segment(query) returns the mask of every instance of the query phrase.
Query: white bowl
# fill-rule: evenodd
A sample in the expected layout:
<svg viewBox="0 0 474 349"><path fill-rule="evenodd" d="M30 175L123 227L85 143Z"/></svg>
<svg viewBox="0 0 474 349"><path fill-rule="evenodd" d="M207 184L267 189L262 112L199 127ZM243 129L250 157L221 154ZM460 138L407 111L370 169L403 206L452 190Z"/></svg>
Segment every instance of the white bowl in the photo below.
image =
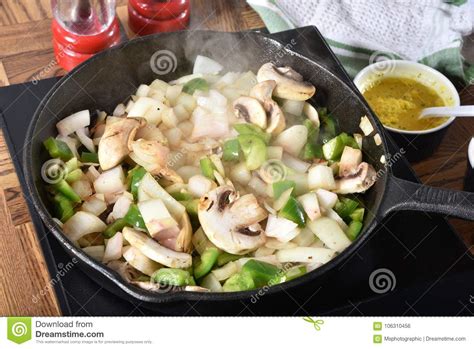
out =
<svg viewBox="0 0 474 349"><path fill-rule="evenodd" d="M432 88L438 93L443 100L446 106L460 106L460 97L455 87L448 78L436 70L432 68L422 64L414 62L402 60L384 60L372 64L366 67L359 72L354 79L354 83L362 94L379 79L387 77L399 77L412 79ZM415 135L432 133L444 128L451 124L454 120L456 116L451 116L442 124L434 128L426 130L418 130L414 131L398 129L384 125L385 128L391 131L406 134L410 134Z"/></svg>

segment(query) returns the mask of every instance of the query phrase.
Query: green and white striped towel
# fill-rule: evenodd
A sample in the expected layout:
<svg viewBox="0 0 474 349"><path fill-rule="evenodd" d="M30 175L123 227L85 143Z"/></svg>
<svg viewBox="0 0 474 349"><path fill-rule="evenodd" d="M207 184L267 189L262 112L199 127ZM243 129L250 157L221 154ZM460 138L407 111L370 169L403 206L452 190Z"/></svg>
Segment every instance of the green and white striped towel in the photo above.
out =
<svg viewBox="0 0 474 349"><path fill-rule="evenodd" d="M247 0L250 6L260 15L270 32L277 32L308 25L317 26L350 75L354 77L362 68L371 63L385 59L405 59L419 62L431 66L455 80L459 80L465 83L474 83L474 66L466 63L461 55L462 37L470 34L474 27L474 0Z"/></svg>

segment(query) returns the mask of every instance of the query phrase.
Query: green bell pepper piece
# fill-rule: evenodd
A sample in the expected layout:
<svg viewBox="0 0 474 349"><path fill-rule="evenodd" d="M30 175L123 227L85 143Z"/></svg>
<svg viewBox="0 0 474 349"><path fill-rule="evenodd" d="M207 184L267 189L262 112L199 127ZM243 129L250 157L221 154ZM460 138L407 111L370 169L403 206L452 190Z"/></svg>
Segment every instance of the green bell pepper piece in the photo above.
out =
<svg viewBox="0 0 474 349"><path fill-rule="evenodd" d="M363 226L363 223L358 221L352 221L349 225L347 230L346 233L346 234L351 241L354 241L357 237L361 231Z"/></svg>
<svg viewBox="0 0 474 349"><path fill-rule="evenodd" d="M171 268L162 268L153 273L151 277L153 281L164 285L181 286L191 285L191 286L195 285L195 282L189 271L181 269Z"/></svg>
<svg viewBox="0 0 474 349"><path fill-rule="evenodd" d="M341 198L336 204L334 208L334 209L339 216L345 220L349 218L352 213L356 210L359 204L358 202L349 198Z"/></svg>
<svg viewBox="0 0 474 349"><path fill-rule="evenodd" d="M194 266L194 275L195 279L199 279L204 276L208 274L216 262L219 254L219 250L215 247L211 247L206 249L200 257L197 262Z"/></svg>
<svg viewBox="0 0 474 349"><path fill-rule="evenodd" d="M76 169L70 172L68 172L65 178L65 179L68 183L72 183L77 181L82 178L84 174L82 170L79 168Z"/></svg>
<svg viewBox="0 0 474 349"><path fill-rule="evenodd" d="M280 279L280 283L293 280L307 273L307 269L306 266L296 266L294 267L289 269L282 275Z"/></svg>
<svg viewBox="0 0 474 349"><path fill-rule="evenodd" d="M328 113L327 107L318 107L316 108L318 113L319 117L326 116Z"/></svg>
<svg viewBox="0 0 474 349"><path fill-rule="evenodd" d="M139 166L136 167L129 171L128 175L130 184L130 191L136 201L138 198L138 188L141 181L144 176L147 172L143 167Z"/></svg>
<svg viewBox="0 0 474 349"><path fill-rule="evenodd" d="M250 275L256 287L261 287L267 285L272 281L272 283L277 283L279 274L281 273L280 269L271 264L251 259L243 265L241 273L244 274L246 273Z"/></svg>
<svg viewBox="0 0 474 349"><path fill-rule="evenodd" d="M196 78L187 82L183 87L182 91L189 94L193 94L196 90L200 90L206 92L209 90L209 85L207 81L205 79L201 78Z"/></svg>
<svg viewBox="0 0 474 349"><path fill-rule="evenodd" d="M93 163L98 164L99 162L98 155L97 153L87 152L82 152L81 155L81 162L86 163Z"/></svg>
<svg viewBox="0 0 474 349"><path fill-rule="evenodd" d="M344 132L342 132L339 136L341 139L344 145L347 146L351 147L355 149L359 149L359 146L353 136L351 136Z"/></svg>
<svg viewBox="0 0 474 349"><path fill-rule="evenodd" d="M214 170L217 170L216 169L213 163L210 158L206 157L204 157L200 159L200 168L203 175L208 178L215 181Z"/></svg>
<svg viewBox="0 0 474 349"><path fill-rule="evenodd" d="M147 230L147 229L142 216L139 210L137 205L133 204L132 204L129 209L127 213L124 217L125 222L129 225L133 227L138 228L143 230Z"/></svg>
<svg viewBox="0 0 474 349"><path fill-rule="evenodd" d="M340 136L336 136L327 142L322 146L323 153L326 160L338 160L340 157L342 153L345 146Z"/></svg>
<svg viewBox="0 0 474 349"><path fill-rule="evenodd" d="M255 284L251 276L247 273L237 273L233 275L224 283L223 288L224 292L234 292L250 290L255 288Z"/></svg>
<svg viewBox="0 0 474 349"><path fill-rule="evenodd" d="M274 200L276 200L287 190L291 188L293 188L293 193L296 186L295 182L291 180L285 180L277 182L276 182L272 184Z"/></svg>
<svg viewBox="0 0 474 349"><path fill-rule="evenodd" d="M226 141L223 145L223 160L226 161L238 161L240 157L240 145L238 139L233 139Z"/></svg>
<svg viewBox="0 0 474 349"><path fill-rule="evenodd" d="M53 189L57 192L61 193L62 194L72 202L75 203L79 203L81 202L81 198L79 196L66 181L64 179L59 181L59 182L52 185Z"/></svg>
<svg viewBox="0 0 474 349"><path fill-rule="evenodd" d="M192 200L193 198L194 197L190 194L185 192L177 191L169 194L176 200L179 201L183 201Z"/></svg>
<svg viewBox="0 0 474 349"><path fill-rule="evenodd" d="M235 130L240 134L238 135L251 135L255 136L259 138L266 144L268 144L271 138L271 134L267 133L261 129L261 128L255 125L246 123L243 123L239 124L234 124L233 126Z"/></svg>
<svg viewBox="0 0 474 349"><path fill-rule="evenodd" d="M199 199L190 199L192 200L188 200L180 201L180 203L184 206L186 210L189 215L197 217L198 213L198 209Z"/></svg>
<svg viewBox="0 0 474 349"><path fill-rule="evenodd" d="M301 154L301 158L304 160L311 160L316 158L318 159L322 159L323 157L323 153L322 146L318 144L314 144L309 142L307 142L304 147Z"/></svg>
<svg viewBox="0 0 474 349"><path fill-rule="evenodd" d="M220 267L228 263L228 262L235 261L243 257L244 256L238 255L236 255L225 252L222 252L217 258L217 265Z"/></svg>
<svg viewBox="0 0 474 349"><path fill-rule="evenodd" d="M59 158L64 161L67 161L74 157L74 156L71 150L68 145L64 142L56 139L52 137L48 137L43 143L49 154L52 158Z"/></svg>
<svg viewBox="0 0 474 349"><path fill-rule="evenodd" d="M104 238L111 238L118 232L123 230L123 228L127 226L127 222L124 218L120 218L115 221L109 225L103 233Z"/></svg>
<svg viewBox="0 0 474 349"><path fill-rule="evenodd" d="M311 120L307 119L302 123L306 126L308 132L307 135L308 133L307 139L309 143L316 143L319 136L319 127L316 127L316 126Z"/></svg>
<svg viewBox="0 0 474 349"><path fill-rule="evenodd" d="M292 221L297 224L301 227L304 227L306 221L304 213L304 211L301 205L294 197L290 197L284 206L279 212L279 216L287 219Z"/></svg>
<svg viewBox="0 0 474 349"><path fill-rule="evenodd" d="M67 173L70 173L74 171L75 170L80 168L81 164L77 158L75 157L73 157L65 163L65 168Z"/></svg>
<svg viewBox="0 0 474 349"><path fill-rule="evenodd" d="M62 223L66 222L69 218L71 218L74 213L74 206L72 202L66 197L62 194L61 193L57 193L53 198L53 203L55 215L58 219L60 219Z"/></svg>
<svg viewBox="0 0 474 349"><path fill-rule="evenodd" d="M355 210L350 214L350 218L354 221L357 221L362 222L364 217L365 209L361 207L362 208L358 208Z"/></svg>
<svg viewBox="0 0 474 349"><path fill-rule="evenodd" d="M335 137L337 133L337 125L336 121L331 115L327 114L318 115L320 116L320 129L319 140L321 144L325 144L326 143L331 139Z"/></svg>
<svg viewBox="0 0 474 349"><path fill-rule="evenodd" d="M254 135L246 134L248 135L239 135L238 138L239 143L245 158L246 166L248 170L255 170L259 168L266 160L267 155L266 146L265 142L259 137Z"/></svg>

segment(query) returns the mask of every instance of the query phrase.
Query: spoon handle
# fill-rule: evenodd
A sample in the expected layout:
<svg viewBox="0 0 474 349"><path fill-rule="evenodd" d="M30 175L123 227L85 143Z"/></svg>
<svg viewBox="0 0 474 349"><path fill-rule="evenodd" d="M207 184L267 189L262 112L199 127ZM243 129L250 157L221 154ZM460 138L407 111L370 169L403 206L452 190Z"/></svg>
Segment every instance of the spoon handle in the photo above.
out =
<svg viewBox="0 0 474 349"><path fill-rule="evenodd" d="M474 105L464 105L466 106L446 107L438 107L426 108L421 111L419 118L430 117L444 117L448 116L465 117L470 117L474 116Z"/></svg>

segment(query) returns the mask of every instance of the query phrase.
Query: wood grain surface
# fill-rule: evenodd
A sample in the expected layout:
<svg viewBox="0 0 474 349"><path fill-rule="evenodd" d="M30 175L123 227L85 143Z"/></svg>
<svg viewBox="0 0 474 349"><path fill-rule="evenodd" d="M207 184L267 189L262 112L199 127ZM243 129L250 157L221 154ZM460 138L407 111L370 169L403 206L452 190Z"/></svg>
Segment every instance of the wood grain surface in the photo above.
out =
<svg viewBox="0 0 474 349"><path fill-rule="evenodd" d="M38 242L4 138L0 131L0 280L0 316L15 315L25 315L46 316L61 315L55 295L50 286L50 278ZM56 63L52 48L50 26L51 11L50 0L1 0L0 5L0 86L19 83L61 75L65 73ZM414 168L424 183L447 188L461 189L466 166L467 141L474 135L474 122L467 119L455 121L437 152L430 159L414 164ZM245 30L263 27L263 23L257 14L242 0L192 0L191 28L231 31ZM466 243L470 246L474 244L473 223L456 220L451 220ZM129 36L133 36L127 25L127 15L126 0L118 0L117 13ZM462 104L474 104L474 86L469 86L461 92Z"/></svg>

